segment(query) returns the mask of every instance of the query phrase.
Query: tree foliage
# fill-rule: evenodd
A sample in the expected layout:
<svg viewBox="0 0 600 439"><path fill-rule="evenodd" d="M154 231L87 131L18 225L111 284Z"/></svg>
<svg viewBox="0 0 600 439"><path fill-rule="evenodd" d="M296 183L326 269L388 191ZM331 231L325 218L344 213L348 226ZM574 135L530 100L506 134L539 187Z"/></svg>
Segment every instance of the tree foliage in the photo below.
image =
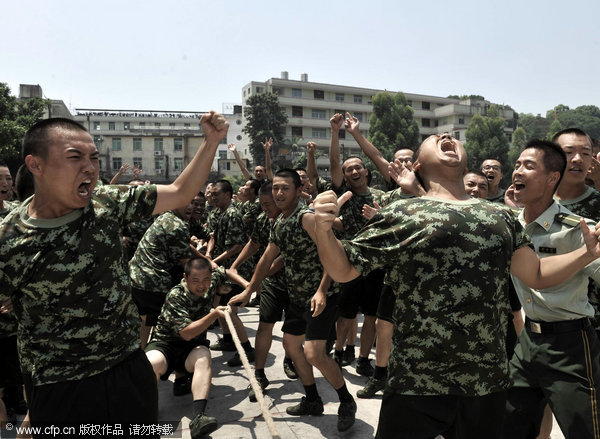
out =
<svg viewBox="0 0 600 439"><path fill-rule="evenodd" d="M370 118L369 139L382 153L387 160L391 160L395 151L401 148L409 148L413 149L419 146L419 128L413 118L413 110L403 93L399 92L395 94L388 92L378 92L373 99L373 111Z"/></svg>
<svg viewBox="0 0 600 439"><path fill-rule="evenodd" d="M288 119L286 114L279 102L278 95L267 91L266 93L258 94L252 96L247 100L247 104L244 108L244 113L246 120L246 125L242 131L250 137L250 150L255 164L264 164L265 157L263 148L261 144L267 138L272 137L275 144L282 144L285 134L285 125Z"/></svg>
<svg viewBox="0 0 600 439"><path fill-rule="evenodd" d="M560 104L553 109L547 112L546 117L549 121L553 121L556 113L557 119L563 128L577 128L581 129L594 138L600 138L600 108L594 105L585 105L572 109L565 105Z"/></svg>
<svg viewBox="0 0 600 439"><path fill-rule="evenodd" d="M509 143L504 133L505 121L501 116L482 116L476 113L467 127L465 148L468 155L468 165L469 169L478 169L483 161L491 158L500 161L504 169L510 169L508 158ZM498 114L497 108L492 104L487 114Z"/></svg>
<svg viewBox="0 0 600 439"><path fill-rule="evenodd" d="M518 127L513 133L512 139L512 143L509 149L508 156L508 164L513 165L517 160L521 152L524 148L528 140L527 133L522 127ZM508 169L512 169L511 165Z"/></svg>
<svg viewBox="0 0 600 439"><path fill-rule="evenodd" d="M541 139L545 138L549 130L552 121L539 115L533 116L535 115L520 113L518 119L518 126L524 129L526 133L527 140L535 138Z"/></svg>
<svg viewBox="0 0 600 439"><path fill-rule="evenodd" d="M24 135L31 125L42 118L50 102L40 98L30 98L26 100L19 100L14 96L11 95L10 89L6 83L0 83L0 162L5 162L14 173L20 164L20 158L21 142Z"/></svg>
<svg viewBox="0 0 600 439"><path fill-rule="evenodd" d="M548 131L546 138L548 140L552 140L552 139L556 133L557 133L563 129L562 125L560 122L560 120L556 119L551 124Z"/></svg>

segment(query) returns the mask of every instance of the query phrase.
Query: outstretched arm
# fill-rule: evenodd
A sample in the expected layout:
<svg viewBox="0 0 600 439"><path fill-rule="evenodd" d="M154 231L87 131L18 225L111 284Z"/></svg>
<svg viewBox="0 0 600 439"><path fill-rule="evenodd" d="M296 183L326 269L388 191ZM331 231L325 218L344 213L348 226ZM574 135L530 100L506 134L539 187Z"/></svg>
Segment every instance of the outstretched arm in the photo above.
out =
<svg viewBox="0 0 600 439"><path fill-rule="evenodd" d="M198 192L200 192L206 181L218 146L221 139L226 135L229 125L225 118L221 115L213 111L203 115L200 121L205 138L191 162L184 169L174 182L168 185L157 185L157 199L153 213L154 215L184 206L191 201Z"/></svg>
<svg viewBox="0 0 600 439"><path fill-rule="evenodd" d="M340 163L339 131L342 127L344 123L344 119L342 114L336 113L330 120L331 127L332 131L329 151L330 169L330 173L334 189L342 186L343 180L343 172Z"/></svg>
<svg viewBox="0 0 600 439"><path fill-rule="evenodd" d="M235 144L228 144L228 148L234 155L234 157L246 181L252 178L248 170L237 149Z"/></svg>
<svg viewBox="0 0 600 439"><path fill-rule="evenodd" d="M121 175L123 175L130 167L130 165L128 163L124 163L120 168L118 172L114 175L109 184L117 184L118 181Z"/></svg>
<svg viewBox="0 0 600 439"><path fill-rule="evenodd" d="M313 186L315 194L317 191L318 169L317 169L315 153L317 147L316 143L311 141L307 143L306 147L307 151L306 153L307 161L306 171L310 181Z"/></svg>
<svg viewBox="0 0 600 439"><path fill-rule="evenodd" d="M265 142L260 144L264 147L265 153L265 172L268 179L268 180L272 181L273 179L273 174L271 166L271 161L270 150L273 143L273 139L271 138L267 138L269 139L265 139Z"/></svg>

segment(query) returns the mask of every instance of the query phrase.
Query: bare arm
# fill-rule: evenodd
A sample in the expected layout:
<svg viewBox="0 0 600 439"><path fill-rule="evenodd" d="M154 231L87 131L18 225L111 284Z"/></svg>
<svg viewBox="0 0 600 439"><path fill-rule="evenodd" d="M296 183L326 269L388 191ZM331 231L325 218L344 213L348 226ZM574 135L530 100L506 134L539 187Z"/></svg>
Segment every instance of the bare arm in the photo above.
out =
<svg viewBox="0 0 600 439"><path fill-rule="evenodd" d="M208 329L208 328L213 322L219 318L224 317L224 312L228 308L224 306L220 306L214 309L213 309L205 316L200 319L193 322L181 330L180 329L179 334L184 340L188 341L201 334Z"/></svg>
<svg viewBox="0 0 600 439"><path fill-rule="evenodd" d="M240 244L235 244L213 259L214 262L218 264L222 261L234 256L240 252L242 250L243 246Z"/></svg>
<svg viewBox="0 0 600 439"><path fill-rule="evenodd" d="M271 182L273 179L273 174L271 165L271 161L270 150L273 143L273 139L271 138L267 138L269 139L265 139L265 142L260 144L264 147L265 153L265 172L267 177Z"/></svg>
<svg viewBox="0 0 600 439"><path fill-rule="evenodd" d="M234 155L234 157L246 181L252 178L244 162L238 152L235 144L228 144L228 148Z"/></svg>
<svg viewBox="0 0 600 439"><path fill-rule="evenodd" d="M121 175L123 175L130 167L130 165L126 163L122 165L118 171L113 177L109 183L110 184L117 184L118 181Z"/></svg>
<svg viewBox="0 0 600 439"><path fill-rule="evenodd" d="M210 172L211 165L219 143L222 138L226 135L229 125L223 116L212 111L210 113L204 114L200 120L205 137L204 141L199 148L195 156L173 183L166 185L157 185L157 199L153 214L155 215L163 212L181 207L190 202L194 197L203 187Z"/></svg>
<svg viewBox="0 0 600 439"><path fill-rule="evenodd" d="M378 149L369 141L363 136L359 129L359 122L357 118L351 116L348 112L345 124L346 131L352 135L365 155L373 162L388 184L391 180L388 169L389 163Z"/></svg>
<svg viewBox="0 0 600 439"><path fill-rule="evenodd" d="M315 189L315 194L317 190L318 173L315 154L317 146L315 142L308 142L306 146L307 152L307 163L306 167L307 175L311 183Z"/></svg>
<svg viewBox="0 0 600 439"><path fill-rule="evenodd" d="M244 262L253 256L257 252L259 248L259 244L254 242L250 239L239 254L235 261L231 264L230 269L237 272L237 268Z"/></svg>
<svg viewBox="0 0 600 439"><path fill-rule="evenodd" d="M330 173L334 188L338 188L342 186L343 180L343 173L340 163L339 130L342 128L344 121L342 114L336 113L330 120L331 127L332 131L329 151Z"/></svg>
<svg viewBox="0 0 600 439"><path fill-rule="evenodd" d="M226 268L225 273L227 275L228 279L236 283L242 287L246 289L249 284L249 282L235 271L229 270L231 269L227 269Z"/></svg>

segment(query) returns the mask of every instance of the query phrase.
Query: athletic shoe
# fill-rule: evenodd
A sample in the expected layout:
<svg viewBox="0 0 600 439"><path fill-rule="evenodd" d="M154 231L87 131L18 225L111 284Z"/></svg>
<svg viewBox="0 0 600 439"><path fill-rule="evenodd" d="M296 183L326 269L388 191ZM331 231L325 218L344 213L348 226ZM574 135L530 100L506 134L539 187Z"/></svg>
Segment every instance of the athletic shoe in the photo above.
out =
<svg viewBox="0 0 600 439"><path fill-rule="evenodd" d="M283 364L283 368L286 375L289 379L296 379L299 378L292 360L289 358L284 358Z"/></svg>
<svg viewBox="0 0 600 439"><path fill-rule="evenodd" d="M256 379L262 390L264 395L266 393L265 390L267 386L268 386L270 382L269 381L266 377L256 377ZM254 390L250 384L249 388L249 392L248 394L250 402L256 402L257 400Z"/></svg>
<svg viewBox="0 0 600 439"><path fill-rule="evenodd" d="M210 345L210 350L221 351L236 351L236 349L235 345L233 341L226 341L222 338L219 338L217 342Z"/></svg>
<svg viewBox="0 0 600 439"><path fill-rule="evenodd" d="M362 375L367 377L371 377L374 373L374 369L369 360L366 358L359 357L356 364L356 372L360 375Z"/></svg>
<svg viewBox="0 0 600 439"><path fill-rule="evenodd" d="M294 406L287 407L286 410L287 414L294 416L303 416L307 415L316 416L322 415L324 410L322 399L320 397L314 401L307 401L306 397L302 397L300 403Z"/></svg>
<svg viewBox="0 0 600 439"><path fill-rule="evenodd" d="M348 430L354 425L355 421L355 416L357 409L356 401L352 400L354 401L341 403L338 410L338 416L337 427L338 431L342 432Z"/></svg>
<svg viewBox="0 0 600 439"><path fill-rule="evenodd" d="M180 396L185 395L191 393L191 383L192 379L190 375L180 377L176 378L173 384L173 396Z"/></svg>
<svg viewBox="0 0 600 439"><path fill-rule="evenodd" d="M338 365L340 369L342 369L343 357L343 353L342 355L338 355L334 350L333 358L334 360Z"/></svg>
<svg viewBox="0 0 600 439"><path fill-rule="evenodd" d="M359 398L364 398L366 399L374 397L378 390L384 391L386 379L377 379L373 377L370 377L367 382L363 388L358 390L356 394Z"/></svg>
<svg viewBox="0 0 600 439"><path fill-rule="evenodd" d="M237 352L227 361L227 365L230 367L238 367L242 365L242 361L238 352ZM246 355L249 361L249 362L253 362L255 358L255 352L253 348L251 351L246 352Z"/></svg>
<svg viewBox="0 0 600 439"><path fill-rule="evenodd" d="M347 366L352 364L355 360L355 354L353 350L352 351L348 350L344 350L344 353L343 353L341 365L343 366Z"/></svg>
<svg viewBox="0 0 600 439"><path fill-rule="evenodd" d="M190 434L192 439L198 439L207 435L217 429L218 425L216 418L207 416L203 413L201 413L194 418L189 424Z"/></svg>

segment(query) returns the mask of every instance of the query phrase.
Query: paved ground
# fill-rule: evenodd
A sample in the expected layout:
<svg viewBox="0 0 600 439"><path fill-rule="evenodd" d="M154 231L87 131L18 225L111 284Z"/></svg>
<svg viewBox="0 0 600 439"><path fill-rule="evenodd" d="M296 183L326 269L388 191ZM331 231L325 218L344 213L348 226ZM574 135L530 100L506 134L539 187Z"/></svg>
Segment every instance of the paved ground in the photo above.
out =
<svg viewBox="0 0 600 439"><path fill-rule="evenodd" d="M356 423L352 430L339 434L336 427L337 420L338 398L335 392L317 371L317 387L325 405L325 414L319 417L291 417L285 411L286 407L297 404L305 393L299 380L292 381L285 376L282 365L283 357L281 323L277 323L274 332L274 341L267 361L266 374L271 383L266 398L272 416L280 437L284 439L306 438L369 438L375 435L381 400L381 396L368 400L356 399L358 407ZM219 428L209 437L214 438L270 438L271 436L261 413L258 403L251 403L247 397L248 378L243 368L229 368L225 363L233 353L229 352L213 352L213 384L207 409L208 414L216 417L219 422ZM169 381L161 382L159 388L159 420L173 422L176 426L176 433L179 437L190 438L188 424L192 414L191 395L176 397L172 396L172 385L173 375ZM241 311L240 316L246 327L251 341L253 342L258 323L258 308L250 308ZM354 395L367 379L355 373L354 366L344 367L344 374L350 392ZM551 439L565 439L555 423ZM216 334L212 330L209 335L210 341L216 341ZM374 349L370 355L374 359Z"/></svg>

